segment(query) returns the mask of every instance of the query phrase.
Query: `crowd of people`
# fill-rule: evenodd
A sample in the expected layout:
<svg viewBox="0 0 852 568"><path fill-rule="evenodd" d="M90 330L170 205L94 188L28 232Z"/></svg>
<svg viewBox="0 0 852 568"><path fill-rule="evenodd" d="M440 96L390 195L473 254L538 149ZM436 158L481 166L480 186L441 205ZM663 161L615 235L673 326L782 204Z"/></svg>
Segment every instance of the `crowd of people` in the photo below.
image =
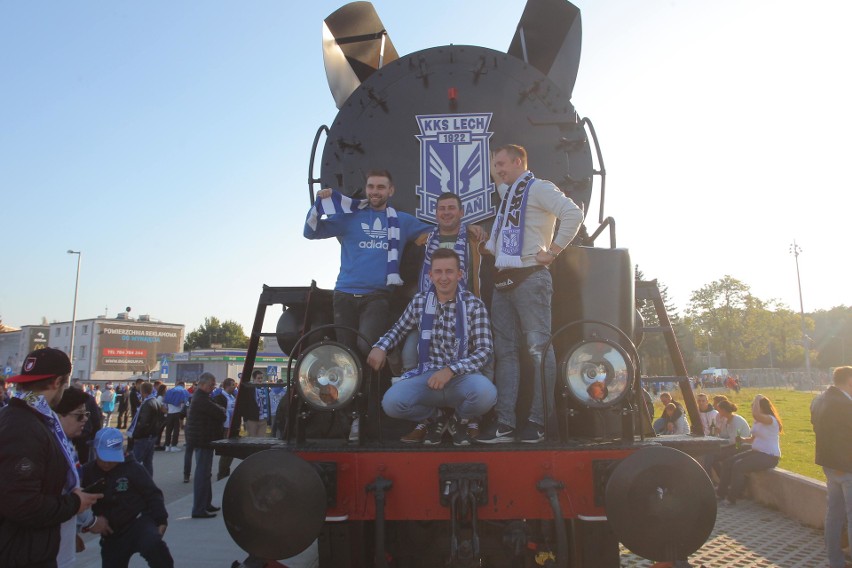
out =
<svg viewBox="0 0 852 568"><path fill-rule="evenodd" d="M175 565L164 536L169 523L163 494L154 481L154 451L183 451L179 441L180 431L185 431L185 482L189 483L193 457L195 462L192 518L214 518L220 508L212 503L212 442L226 436L233 416L237 390L235 379L225 379L219 389L213 374L204 372L190 387L181 381L170 389L159 381L150 382L140 378L131 384L88 385L70 379L71 363L64 351L45 347L27 355L20 374L0 382L0 538L0 567L38 566L66 568L74 564L76 553L85 548L81 533L98 534L103 567L125 567L132 556L138 553L154 568L167 568ZM253 391L245 408L268 406L264 398ZM220 457L218 480L230 474L230 458ZM113 412L118 414L115 427L110 425ZM7 383L17 386L13 394L7 387ZM267 435L266 422L258 434Z"/></svg>

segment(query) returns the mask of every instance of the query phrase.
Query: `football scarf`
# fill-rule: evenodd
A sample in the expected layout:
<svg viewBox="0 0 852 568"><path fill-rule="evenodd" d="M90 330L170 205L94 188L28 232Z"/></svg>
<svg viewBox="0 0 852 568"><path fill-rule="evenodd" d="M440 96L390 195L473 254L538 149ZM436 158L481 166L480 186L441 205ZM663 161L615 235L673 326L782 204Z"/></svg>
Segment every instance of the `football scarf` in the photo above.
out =
<svg viewBox="0 0 852 568"><path fill-rule="evenodd" d="M434 325L438 302L438 297L433 284L427 293L420 321L420 335L418 343L419 366L405 373L401 378L406 379L425 373L428 369L430 357L430 349L434 333ZM467 354L468 348L468 327L466 305L462 297L462 288L459 287L456 292L455 320L455 347L457 355L457 360L464 358Z"/></svg>
<svg viewBox="0 0 852 568"><path fill-rule="evenodd" d="M431 268L431 261L432 255L440 246L440 237L439 230L435 229L428 236L424 263L421 271L419 292L427 293L432 285L429 275ZM460 268L462 275L460 286L467 290L467 273L466 269L467 243L467 227L464 223L460 225L458 237L453 247L460 259Z"/></svg>
<svg viewBox="0 0 852 568"><path fill-rule="evenodd" d="M61 424L55 412L51 409L44 396L30 391L19 391L13 396L23 401L32 409L45 417L65 457L69 467L66 473L66 479L65 492L69 493L79 486L78 461L73 446L62 429Z"/></svg>
<svg viewBox="0 0 852 568"><path fill-rule="evenodd" d="M528 171L518 179L507 193L501 205L496 219L492 229L492 233L485 248L495 255L495 267L500 268L517 268L522 267L521 254L523 247L523 238L525 219L525 210L530 187L535 179L532 172Z"/></svg>

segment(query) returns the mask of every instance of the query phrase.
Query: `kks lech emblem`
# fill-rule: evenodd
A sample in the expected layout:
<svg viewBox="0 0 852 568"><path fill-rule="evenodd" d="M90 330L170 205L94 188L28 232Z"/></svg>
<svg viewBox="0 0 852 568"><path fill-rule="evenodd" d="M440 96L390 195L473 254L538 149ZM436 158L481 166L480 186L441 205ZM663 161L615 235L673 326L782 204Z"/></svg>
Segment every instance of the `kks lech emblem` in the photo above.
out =
<svg viewBox="0 0 852 568"><path fill-rule="evenodd" d="M490 155L489 140L492 135L488 130L493 113L464 114L416 115L421 134L417 136L421 143L420 168L420 182L416 189L421 201L415 215L421 219L437 223L436 214L437 197L444 192L456 193L462 201L464 223L471 223L492 217L495 213L490 197L495 188L490 179L489 162Z"/></svg>

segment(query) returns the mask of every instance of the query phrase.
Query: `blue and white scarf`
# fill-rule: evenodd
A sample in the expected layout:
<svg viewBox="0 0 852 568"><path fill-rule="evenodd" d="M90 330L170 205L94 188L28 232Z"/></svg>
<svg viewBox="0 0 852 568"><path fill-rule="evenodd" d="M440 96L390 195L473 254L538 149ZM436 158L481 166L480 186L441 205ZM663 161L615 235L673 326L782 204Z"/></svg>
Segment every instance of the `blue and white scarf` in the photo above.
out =
<svg viewBox="0 0 852 568"><path fill-rule="evenodd" d="M437 228L429 234L426 247L425 259L423 265L420 276L420 285L419 292L427 293L432 285L429 275L431 268L431 260L433 253L440 247L441 241L439 231ZM459 229L458 237L452 249L459 255L460 261L460 268L462 275L460 286L467 290L467 274L466 267L467 245L467 226L463 223Z"/></svg>
<svg viewBox="0 0 852 568"><path fill-rule="evenodd" d="M369 205L368 200L354 199L333 190L331 196L324 199L317 199L310 211L306 223L312 230L316 230L319 217L323 215L344 214L355 213ZM387 220L387 231L388 249L387 272L386 284L398 286L403 284L399 271L400 225L396 210L390 206L386 206Z"/></svg>
<svg viewBox="0 0 852 568"><path fill-rule="evenodd" d="M518 268L522 267L521 255L523 247L523 238L525 219L525 211L530 187L535 179L532 172L528 171L522 176L516 180L502 202L489 239L486 245L486 249L496 256L495 265L498 268Z"/></svg>
<svg viewBox="0 0 852 568"><path fill-rule="evenodd" d="M156 394L152 392L150 395L144 398L141 403L131 422L131 423L126 432L128 439L131 439L132 437L140 415L141 414L142 406L149 400L156 398Z"/></svg>
<svg viewBox="0 0 852 568"><path fill-rule="evenodd" d="M430 349L434 333L435 316L439 302L434 285L432 285L427 293L420 321L420 335L418 343L419 366L403 374L401 378L406 379L423 374L427 371L430 359ZM455 323L455 347L458 360L464 358L468 351L468 338L469 334L466 307L462 294L462 288L460 287L456 290Z"/></svg>
<svg viewBox="0 0 852 568"><path fill-rule="evenodd" d="M44 396L30 391L19 391L13 396L23 401L31 408L45 417L65 457L69 467L66 473L66 484L64 488L65 493L70 493L80 485L79 473L77 468L79 464L72 444L68 439L63 430L58 417L50 407Z"/></svg>

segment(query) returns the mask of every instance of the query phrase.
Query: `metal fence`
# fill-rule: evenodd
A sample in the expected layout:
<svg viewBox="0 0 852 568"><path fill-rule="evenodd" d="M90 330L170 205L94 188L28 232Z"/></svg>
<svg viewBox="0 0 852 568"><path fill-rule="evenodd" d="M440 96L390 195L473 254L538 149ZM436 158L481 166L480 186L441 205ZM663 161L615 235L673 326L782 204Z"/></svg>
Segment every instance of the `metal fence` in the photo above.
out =
<svg viewBox="0 0 852 568"><path fill-rule="evenodd" d="M812 369L809 375L805 370L795 370L791 371L774 368L756 369L729 369L730 374L738 377L741 387L786 387L804 391L823 390L831 381L831 376L828 370L818 369Z"/></svg>

